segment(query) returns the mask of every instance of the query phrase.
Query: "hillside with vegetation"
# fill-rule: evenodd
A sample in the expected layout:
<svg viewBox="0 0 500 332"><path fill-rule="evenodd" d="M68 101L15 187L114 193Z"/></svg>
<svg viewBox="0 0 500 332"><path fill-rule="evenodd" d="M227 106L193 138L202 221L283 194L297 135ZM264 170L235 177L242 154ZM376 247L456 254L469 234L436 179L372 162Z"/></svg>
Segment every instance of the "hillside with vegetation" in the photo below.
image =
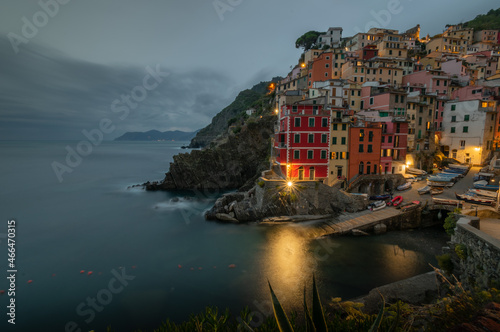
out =
<svg viewBox="0 0 500 332"><path fill-rule="evenodd" d="M496 9L496 10L492 9L486 14L482 14L478 15L472 20L465 23L465 26L469 28L473 28L476 30L500 30L500 8Z"/></svg>
<svg viewBox="0 0 500 332"><path fill-rule="evenodd" d="M191 146L199 147L204 146L202 150L194 150L189 153L182 153L175 156L164 179L159 182L148 182L144 184L147 190L178 190L235 189L246 190L250 189L261 172L269 168L270 145L276 119L273 106L274 92L269 89L271 82L261 82L250 89L242 91L233 103L216 115L210 125L201 130L191 142ZM244 111L254 108L255 112L249 115Z"/></svg>
<svg viewBox="0 0 500 332"><path fill-rule="evenodd" d="M232 103L216 115L214 117L209 125L199 131L195 137L191 141L189 148L196 148L205 147L222 135L226 133L228 128L236 123L238 119L244 118L246 115L245 111L249 109L255 109L259 113L263 107L261 98L263 98L268 92L269 83L273 82L276 84L281 78L276 77L270 82L261 82L253 86L252 88L241 91Z"/></svg>

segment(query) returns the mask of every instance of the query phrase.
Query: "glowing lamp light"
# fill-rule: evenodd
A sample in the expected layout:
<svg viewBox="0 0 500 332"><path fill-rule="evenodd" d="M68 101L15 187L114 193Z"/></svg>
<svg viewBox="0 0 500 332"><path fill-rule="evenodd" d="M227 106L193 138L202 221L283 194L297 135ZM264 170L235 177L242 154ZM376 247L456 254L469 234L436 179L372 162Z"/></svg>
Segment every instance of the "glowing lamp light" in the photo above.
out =
<svg viewBox="0 0 500 332"><path fill-rule="evenodd" d="M305 68L306 64L305 63L301 63L301 67L304 68Z"/></svg>
<svg viewBox="0 0 500 332"><path fill-rule="evenodd" d="M475 148L476 151L480 151L480 148L478 147Z"/></svg>
<svg viewBox="0 0 500 332"><path fill-rule="evenodd" d="M277 109L275 109L275 113L278 114L279 112L279 110Z"/></svg>
<svg viewBox="0 0 500 332"><path fill-rule="evenodd" d="M287 183L288 187L292 187L293 185L294 184L290 181Z"/></svg>

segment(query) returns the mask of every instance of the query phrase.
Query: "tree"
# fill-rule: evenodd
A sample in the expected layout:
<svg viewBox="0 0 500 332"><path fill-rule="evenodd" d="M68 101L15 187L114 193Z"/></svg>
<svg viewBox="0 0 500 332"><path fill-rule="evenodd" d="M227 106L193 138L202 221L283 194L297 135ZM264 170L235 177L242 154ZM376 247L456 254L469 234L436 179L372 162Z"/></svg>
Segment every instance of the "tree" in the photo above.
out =
<svg viewBox="0 0 500 332"><path fill-rule="evenodd" d="M319 35L323 34L322 32L314 31L309 31L304 34L296 40L296 48L303 47L305 52L306 51L312 48L312 47L316 42L318 38Z"/></svg>

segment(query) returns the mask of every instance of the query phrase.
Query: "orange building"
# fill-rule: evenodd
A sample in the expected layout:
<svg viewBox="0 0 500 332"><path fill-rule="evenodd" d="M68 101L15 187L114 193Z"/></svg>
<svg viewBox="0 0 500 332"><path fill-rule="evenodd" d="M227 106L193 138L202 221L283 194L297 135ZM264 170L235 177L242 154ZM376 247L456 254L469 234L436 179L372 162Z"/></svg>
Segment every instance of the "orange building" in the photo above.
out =
<svg viewBox="0 0 500 332"><path fill-rule="evenodd" d="M349 153L348 178L349 180L358 174L379 174L381 152L381 145L382 129L379 124L357 122L349 127Z"/></svg>
<svg viewBox="0 0 500 332"><path fill-rule="evenodd" d="M331 79L333 79L333 72L332 68L333 62L333 52L324 52L319 55L315 60L309 63L308 78L308 88L312 88L313 82L324 81Z"/></svg>

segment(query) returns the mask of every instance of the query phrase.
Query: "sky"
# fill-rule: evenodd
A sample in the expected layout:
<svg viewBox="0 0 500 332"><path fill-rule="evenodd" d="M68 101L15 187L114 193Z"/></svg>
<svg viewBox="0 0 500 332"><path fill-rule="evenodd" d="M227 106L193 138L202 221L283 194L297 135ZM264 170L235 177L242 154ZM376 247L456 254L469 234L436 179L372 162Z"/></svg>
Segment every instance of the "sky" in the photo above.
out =
<svg viewBox="0 0 500 332"><path fill-rule="evenodd" d="M343 26L343 36L347 37L375 26L403 31L420 23L422 36L441 33L446 25L467 21L498 6L498 1L482 0L474 1L464 0L422 1L410 0L312 0L308 1L282 0L48 0L34 1L2 0L0 15L0 140L79 140L85 138L84 133L99 128L102 121L111 121L114 129L105 133L105 140L113 139L128 131L173 130L193 131L207 126L213 116L234 100L239 91L276 76L285 76L298 61L302 50L295 48L295 39L309 30L325 31L332 26Z"/></svg>

